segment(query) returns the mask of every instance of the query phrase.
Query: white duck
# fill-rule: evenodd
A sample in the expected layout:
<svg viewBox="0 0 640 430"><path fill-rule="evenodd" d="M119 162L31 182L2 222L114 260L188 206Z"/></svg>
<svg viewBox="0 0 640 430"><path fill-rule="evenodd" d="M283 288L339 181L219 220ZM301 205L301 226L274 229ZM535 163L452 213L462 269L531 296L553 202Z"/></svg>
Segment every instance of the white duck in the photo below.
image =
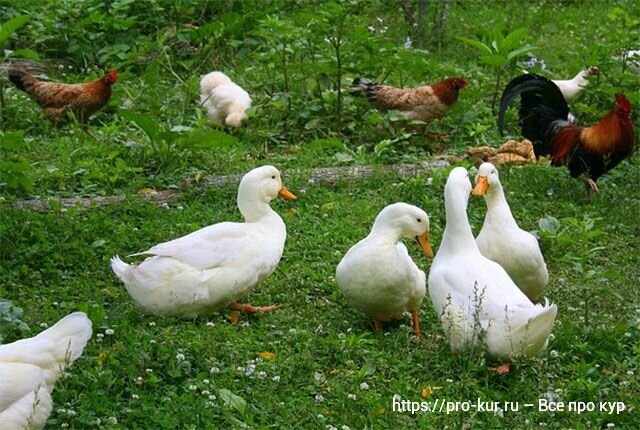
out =
<svg viewBox="0 0 640 430"><path fill-rule="evenodd" d="M248 293L274 271L282 255L286 237L286 228L282 219L269 205L270 201L279 196L289 200L297 198L283 186L279 172L274 166L264 166L252 170L243 177L238 188L237 202L239 210L245 219L245 223L223 222L209 226L177 239L157 245L144 252L132 255L153 254L138 265L125 264L117 255L110 260L114 272L125 284L127 291L144 312L149 314L191 317L208 314L228 306L233 310L248 312L265 312L275 309L280 306L254 307L248 304L234 303ZM237 322L237 315L232 312L232 322Z"/></svg>
<svg viewBox="0 0 640 430"><path fill-rule="evenodd" d="M464 350L483 341L490 356L502 358L518 355L532 355L545 349L554 323L557 310L556 305L533 304L519 289L500 265L483 256L477 248L466 213L471 187L468 173L462 166L452 169L445 187L446 226L441 245L431 266L428 282L431 300L442 322L445 333L454 352Z"/></svg>
<svg viewBox="0 0 640 430"><path fill-rule="evenodd" d="M248 93L223 73L218 71L214 71L206 75L201 79L200 86L200 93L201 103L207 110L209 121L211 125L225 125L229 127L237 128L247 119L246 110L251 107L252 100Z"/></svg>
<svg viewBox="0 0 640 430"><path fill-rule="evenodd" d="M473 196L484 196L487 207L487 211L482 229L476 239L476 244L483 255L501 265L515 283L532 301L536 301L547 284L548 280L548 274L546 265L537 240L531 233L520 229L510 210L503 191L498 172L494 165L490 163L483 163L478 170Z"/></svg>
<svg viewBox="0 0 640 430"><path fill-rule="evenodd" d="M53 326L34 337L0 346L0 427L4 430L28 430L43 429L53 406L51 394L54 388L54 384L65 368L79 358L92 334L92 323L83 312L76 312L65 317Z"/></svg>
<svg viewBox="0 0 640 430"><path fill-rule="evenodd" d="M567 103L572 103L590 82L585 78L595 75L600 74L600 69L596 65L585 70L580 71L574 78L567 80L552 80L558 87L562 93Z"/></svg>
<svg viewBox="0 0 640 430"><path fill-rule="evenodd" d="M415 238L423 249L427 257L433 257L429 239L429 220L427 214L420 208L404 203L396 203L386 207L378 214L369 235L350 248L337 267L336 272L336 281L350 305L368 314L373 318L375 332L381 332L381 321L400 318L407 311L411 312L414 331L418 339L420 334L418 310L426 293L426 276L416 265L409 255L406 246L399 240L403 237Z"/></svg>

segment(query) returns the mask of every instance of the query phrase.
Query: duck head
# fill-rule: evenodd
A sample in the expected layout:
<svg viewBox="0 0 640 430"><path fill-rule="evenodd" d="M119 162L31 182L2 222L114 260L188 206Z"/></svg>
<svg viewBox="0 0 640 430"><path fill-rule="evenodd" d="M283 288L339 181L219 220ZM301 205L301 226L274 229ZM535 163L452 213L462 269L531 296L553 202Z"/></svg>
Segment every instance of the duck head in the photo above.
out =
<svg viewBox="0 0 640 430"><path fill-rule="evenodd" d="M427 257L432 259L433 253L429 239L429 219L427 214L421 209L415 206L404 203L395 203L384 208L377 216L373 226L372 231L392 231L397 237L393 238L397 240L403 237L415 238Z"/></svg>
<svg viewBox="0 0 640 430"><path fill-rule="evenodd" d="M479 167L475 180L475 186L472 193L475 196L482 196L486 194L493 187L494 189L498 188L501 184L500 183L498 171L494 165L490 163L486 162Z"/></svg>
<svg viewBox="0 0 640 430"><path fill-rule="evenodd" d="M277 197L281 197L290 200L295 200L296 196L287 189L282 183L280 172L274 166L263 166L252 170L243 176L239 186L237 198L240 211L248 222L252 221L261 217L265 212L270 202Z"/></svg>

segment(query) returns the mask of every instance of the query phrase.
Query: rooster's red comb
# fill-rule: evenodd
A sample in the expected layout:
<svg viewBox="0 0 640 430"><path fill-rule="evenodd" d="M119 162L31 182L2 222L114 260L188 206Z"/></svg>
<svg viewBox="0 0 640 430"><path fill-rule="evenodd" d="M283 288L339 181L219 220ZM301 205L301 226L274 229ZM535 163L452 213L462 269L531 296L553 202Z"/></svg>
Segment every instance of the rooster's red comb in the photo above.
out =
<svg viewBox="0 0 640 430"><path fill-rule="evenodd" d="M111 68L108 74L114 81L117 81L118 79L118 75L115 69Z"/></svg>
<svg viewBox="0 0 640 430"><path fill-rule="evenodd" d="M632 106L630 102L623 93L616 93L615 96L617 105L623 110L629 112L630 112Z"/></svg>

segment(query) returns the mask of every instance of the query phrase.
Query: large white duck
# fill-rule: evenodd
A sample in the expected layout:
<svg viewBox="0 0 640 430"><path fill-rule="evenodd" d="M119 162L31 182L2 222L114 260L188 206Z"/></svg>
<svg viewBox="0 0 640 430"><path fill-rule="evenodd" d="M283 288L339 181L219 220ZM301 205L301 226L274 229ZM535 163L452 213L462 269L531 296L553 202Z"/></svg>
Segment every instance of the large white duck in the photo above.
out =
<svg viewBox="0 0 640 430"><path fill-rule="evenodd" d="M547 284L548 280L548 271L537 240L531 233L520 229L510 210L500 181L498 171L492 163L483 163L478 170L473 195L478 196L484 196L487 207L487 211L482 228L476 239L476 244L483 255L501 265L515 283L532 301L536 301Z"/></svg>
<svg viewBox="0 0 640 430"><path fill-rule="evenodd" d="M66 367L79 358L92 334L92 323L83 312L75 312L62 319L53 326L34 337L0 346L0 427L4 430L36 430L44 427L53 406L51 394L55 383Z"/></svg>
<svg viewBox="0 0 640 430"><path fill-rule="evenodd" d="M350 248L337 267L336 272L336 281L350 305L373 317L375 332L381 332L381 321L400 318L406 312L411 312L414 331L417 338L421 335L419 325L419 309L426 292L426 277L424 272L418 268L409 255L406 246L399 240L403 237L415 238L423 249L426 257L434 257L429 240L429 220L427 214L420 208L404 203L395 203L384 208L377 216L369 235Z"/></svg>
<svg viewBox="0 0 640 430"><path fill-rule="evenodd" d="M499 358L507 358L513 355L532 355L545 349L554 323L557 310L556 305L534 304L524 295L501 266L481 254L475 242L466 212L469 196L472 189L467 170L458 166L452 170L445 187L446 226L441 245L431 266L428 282L430 296L454 352L465 350L475 344L483 342L489 355Z"/></svg>
<svg viewBox="0 0 640 430"><path fill-rule="evenodd" d="M288 199L296 199L294 195L283 186L279 172L274 166L264 166L252 170L243 177L238 188L237 203L245 223L223 222L209 226L177 239L157 245L144 252L132 255L152 254L153 256L136 265L125 264L117 255L110 260L114 272L125 284L127 291L144 312L149 314L191 317L208 314L228 306L233 310L248 312L265 312L276 309L278 305L259 307L235 302L248 293L274 271L282 255L286 237L286 228L282 219L268 204L278 196ZM237 315L232 312L232 321L237 323Z"/></svg>
<svg viewBox="0 0 640 430"><path fill-rule="evenodd" d="M589 83L589 82L586 78L600 73L600 68L594 66L581 71L573 78L568 80L552 80L558 87L562 93L567 103L573 102Z"/></svg>

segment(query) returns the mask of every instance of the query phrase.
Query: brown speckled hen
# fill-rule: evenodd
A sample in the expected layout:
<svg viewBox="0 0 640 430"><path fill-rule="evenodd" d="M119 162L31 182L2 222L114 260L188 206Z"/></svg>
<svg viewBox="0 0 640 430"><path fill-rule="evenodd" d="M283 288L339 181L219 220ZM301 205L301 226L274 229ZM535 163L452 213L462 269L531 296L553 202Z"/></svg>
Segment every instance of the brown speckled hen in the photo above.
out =
<svg viewBox="0 0 640 430"><path fill-rule="evenodd" d="M412 88L398 88L377 84L366 78L358 78L353 81L353 85L360 87L367 98L373 105L382 110L398 110L409 120L419 120L427 123L443 117L454 103L458 100L459 90L467 87L467 81L461 78L449 78L434 84Z"/></svg>

